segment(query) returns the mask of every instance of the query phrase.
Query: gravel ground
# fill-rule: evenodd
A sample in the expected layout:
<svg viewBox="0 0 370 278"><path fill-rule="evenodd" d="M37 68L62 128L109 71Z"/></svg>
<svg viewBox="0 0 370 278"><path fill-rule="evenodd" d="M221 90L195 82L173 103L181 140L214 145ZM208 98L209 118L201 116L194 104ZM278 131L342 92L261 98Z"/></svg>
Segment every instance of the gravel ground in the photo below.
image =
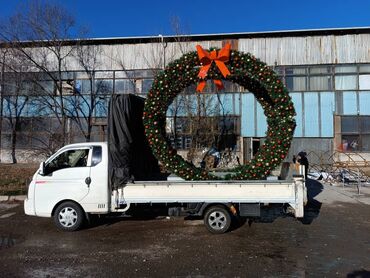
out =
<svg viewBox="0 0 370 278"><path fill-rule="evenodd" d="M99 221L95 226L76 232L69 233L58 231L50 218L25 217L21 203L1 203L0 208L0 268L2 277L186 277L349 277L370 277L370 206L360 202L350 196L316 182L311 182L309 186L310 202L306 210L306 217L302 222L290 217L276 219L271 223L250 223L223 235L213 235L208 233L200 220L191 221L180 218L145 220L135 220L127 218L109 218Z"/></svg>

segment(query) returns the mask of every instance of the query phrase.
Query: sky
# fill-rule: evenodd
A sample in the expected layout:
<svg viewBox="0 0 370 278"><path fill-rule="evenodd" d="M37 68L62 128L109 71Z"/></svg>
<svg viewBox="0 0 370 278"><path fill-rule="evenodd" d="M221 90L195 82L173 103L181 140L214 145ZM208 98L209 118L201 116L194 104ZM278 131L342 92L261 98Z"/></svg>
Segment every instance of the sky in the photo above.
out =
<svg viewBox="0 0 370 278"><path fill-rule="evenodd" d="M56 0L75 16L78 24L88 28L88 36L93 38L116 37L151 36L180 34L203 34L253 32L287 30L359 27L370 26L370 0L274 0L261 0L257 1L245 0L224 1L218 0L204 1L186 0L70 0ZM0 0L0 19L7 17L14 13L21 0ZM180 31L175 31L171 22L178 22Z"/></svg>

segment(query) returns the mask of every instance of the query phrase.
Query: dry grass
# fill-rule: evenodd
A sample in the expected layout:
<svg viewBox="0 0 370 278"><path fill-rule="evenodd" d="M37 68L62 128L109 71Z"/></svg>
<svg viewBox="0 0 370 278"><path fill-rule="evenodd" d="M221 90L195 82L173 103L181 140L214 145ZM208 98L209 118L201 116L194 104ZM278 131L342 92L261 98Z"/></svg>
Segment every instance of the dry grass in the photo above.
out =
<svg viewBox="0 0 370 278"><path fill-rule="evenodd" d="M34 164L0 164L0 195L19 195L26 194L28 185L33 175L38 167L38 165Z"/></svg>

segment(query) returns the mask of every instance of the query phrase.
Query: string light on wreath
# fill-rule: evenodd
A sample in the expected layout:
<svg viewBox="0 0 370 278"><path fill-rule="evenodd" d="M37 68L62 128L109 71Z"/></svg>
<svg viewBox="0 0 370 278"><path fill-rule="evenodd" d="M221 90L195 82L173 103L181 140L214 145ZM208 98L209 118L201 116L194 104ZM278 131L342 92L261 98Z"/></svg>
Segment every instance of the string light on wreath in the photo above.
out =
<svg viewBox="0 0 370 278"><path fill-rule="evenodd" d="M175 97L187 87L194 84L198 84L197 91L202 92L208 80L213 80L219 90L223 87L222 80L233 82L242 86L253 94L264 110L268 125L265 142L251 161L232 170L233 174L227 175L224 179L243 180L250 180L263 179L284 160L289 150L295 127L295 112L293 104L287 90L274 71L263 62L257 59L252 54L231 50L230 44L226 44L221 50L215 49L205 50L197 45L197 51L189 52L171 63L160 73L156 77L146 99L143 116L146 136L155 156L170 171L187 180L201 180L220 179L205 170L201 169L186 161L167 143L165 128L166 124L166 114L168 107L173 101Z"/></svg>

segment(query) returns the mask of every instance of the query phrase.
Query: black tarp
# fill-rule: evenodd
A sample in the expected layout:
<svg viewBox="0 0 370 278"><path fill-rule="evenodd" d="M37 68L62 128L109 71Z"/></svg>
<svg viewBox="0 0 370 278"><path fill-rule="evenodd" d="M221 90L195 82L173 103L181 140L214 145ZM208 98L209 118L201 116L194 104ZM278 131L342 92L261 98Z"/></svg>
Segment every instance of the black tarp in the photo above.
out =
<svg viewBox="0 0 370 278"><path fill-rule="evenodd" d="M160 178L160 172L158 162L153 155L145 136L142 118L145 99L131 94L126 95L113 95L109 103L108 122L108 138L109 160L109 179L111 188L116 188L125 185L128 181L142 180L155 180Z"/></svg>

